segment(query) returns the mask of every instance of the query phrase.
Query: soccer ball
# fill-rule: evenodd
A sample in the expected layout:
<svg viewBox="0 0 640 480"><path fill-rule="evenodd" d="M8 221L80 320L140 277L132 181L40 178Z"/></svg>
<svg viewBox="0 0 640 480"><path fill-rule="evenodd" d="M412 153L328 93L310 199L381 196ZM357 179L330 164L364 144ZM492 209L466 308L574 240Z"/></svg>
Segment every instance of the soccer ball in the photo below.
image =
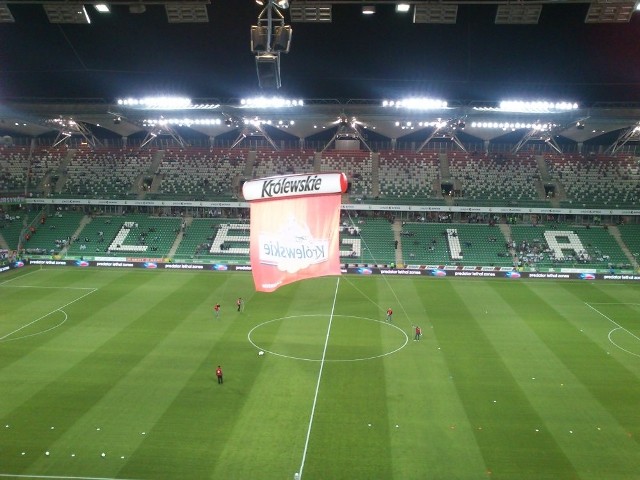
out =
<svg viewBox="0 0 640 480"><path fill-rule="evenodd" d="M258 354L259 356L263 356L264 355L264 351L259 351Z"/></svg>

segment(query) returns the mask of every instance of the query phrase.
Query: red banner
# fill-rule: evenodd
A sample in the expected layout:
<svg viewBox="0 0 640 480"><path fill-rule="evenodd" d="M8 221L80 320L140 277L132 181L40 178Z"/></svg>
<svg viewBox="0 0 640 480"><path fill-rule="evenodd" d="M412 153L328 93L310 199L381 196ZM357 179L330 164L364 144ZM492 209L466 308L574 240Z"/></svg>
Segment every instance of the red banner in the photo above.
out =
<svg viewBox="0 0 640 480"><path fill-rule="evenodd" d="M251 203L250 242L250 257L256 291L271 292L284 285L300 280L314 277L340 274L339 233L341 194L335 193L256 201Z"/></svg>

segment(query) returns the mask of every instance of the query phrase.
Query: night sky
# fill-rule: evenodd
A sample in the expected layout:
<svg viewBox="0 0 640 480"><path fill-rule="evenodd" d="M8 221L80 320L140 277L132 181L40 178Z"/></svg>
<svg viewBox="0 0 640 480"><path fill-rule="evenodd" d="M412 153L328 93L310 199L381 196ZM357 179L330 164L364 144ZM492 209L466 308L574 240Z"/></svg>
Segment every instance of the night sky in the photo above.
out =
<svg viewBox="0 0 640 480"><path fill-rule="evenodd" d="M451 101L494 100L519 97L573 100L580 102L640 100L640 12L635 12L629 24L584 24L588 4L545 5L538 25L494 25L495 5L460 5L456 25L413 24L411 13L397 14L392 5L379 5L375 16L363 17L358 5L334 5L332 24L293 23L292 51L281 58L282 86L278 94L301 98L377 99L416 95L433 96ZM11 5L15 24L0 24L0 98L68 99L97 98L110 102L120 97L162 94L184 95L193 98L237 98L259 93L254 58L249 46L249 31L260 10L253 0L212 0L208 24L168 24L163 6L148 6L146 14L132 15L125 6L116 8L103 17L88 5L91 25L50 25L41 6Z"/></svg>

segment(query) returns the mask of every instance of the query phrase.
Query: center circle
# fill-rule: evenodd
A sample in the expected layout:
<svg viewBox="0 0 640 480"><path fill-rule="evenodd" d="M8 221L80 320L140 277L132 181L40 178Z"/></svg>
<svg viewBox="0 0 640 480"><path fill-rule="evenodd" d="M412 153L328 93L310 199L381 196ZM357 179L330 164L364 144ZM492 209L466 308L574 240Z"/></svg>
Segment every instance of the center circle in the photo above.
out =
<svg viewBox="0 0 640 480"><path fill-rule="evenodd" d="M394 353L406 346L409 340L408 335L395 324L360 316L307 314L276 318L257 325L248 332L248 341L257 349L273 355L291 359L314 362L322 362L327 333L331 319L331 329L324 359L325 362L348 362L369 360L386 356Z"/></svg>

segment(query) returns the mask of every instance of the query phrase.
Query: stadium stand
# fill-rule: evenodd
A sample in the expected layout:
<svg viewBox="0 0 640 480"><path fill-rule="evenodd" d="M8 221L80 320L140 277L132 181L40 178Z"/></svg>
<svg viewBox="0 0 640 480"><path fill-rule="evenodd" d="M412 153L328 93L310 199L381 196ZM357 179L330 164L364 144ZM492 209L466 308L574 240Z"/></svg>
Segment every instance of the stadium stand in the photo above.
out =
<svg viewBox="0 0 640 480"><path fill-rule="evenodd" d="M295 150L297 151L267 151L261 150L257 152L256 161L253 170L253 178L259 178L269 176L299 173L312 173L314 166L314 152L309 150L305 151Z"/></svg>
<svg viewBox="0 0 640 480"><path fill-rule="evenodd" d="M157 173L161 180L158 194L151 195L147 198L166 198L188 200L202 200L207 199L230 200L235 197L233 186L240 178L245 170L246 160L246 152L239 150L234 150L231 154L220 149L191 149L169 149L165 151Z"/></svg>
<svg viewBox="0 0 640 480"><path fill-rule="evenodd" d="M198 218L193 220L185 229L185 233L176 251L176 257L181 258L246 263L249 259L249 253L248 228L222 228L223 226L236 225L248 226L245 220L227 219L210 219ZM220 232L221 236L217 237Z"/></svg>
<svg viewBox="0 0 640 480"><path fill-rule="evenodd" d="M479 154L470 154L463 152L450 152L448 155L451 178L454 182L460 181L460 197L455 200L460 205L495 205L502 204L524 206L532 206L540 204L549 206L540 195L537 188L541 178L534 156L528 155L493 154L489 155Z"/></svg>
<svg viewBox="0 0 640 480"><path fill-rule="evenodd" d="M401 234L404 263L410 264L443 265L461 264L493 266L511 266L512 262L505 247L505 239L499 229L485 224L415 223L404 223ZM453 243L460 247L454 253L450 247Z"/></svg>
<svg viewBox="0 0 640 480"><path fill-rule="evenodd" d="M0 148L0 191L10 194L24 194L27 180L27 174L29 170L29 153L28 148L22 147L13 147L5 146Z"/></svg>
<svg viewBox="0 0 640 480"><path fill-rule="evenodd" d="M395 259L394 234L392 228L392 224L387 218L367 218L357 222L360 229L360 236L362 240L361 247L361 256L358 263L371 264L388 264L395 263Z"/></svg>
<svg viewBox="0 0 640 480"><path fill-rule="evenodd" d="M561 183L568 197L560 203L562 207L587 208L601 207L608 208L631 208L638 205L640 197L640 166L632 157L626 156L619 157L593 156L584 157L577 155L561 154L563 155L546 155L545 159L550 175Z"/></svg>
<svg viewBox="0 0 640 480"><path fill-rule="evenodd" d="M56 254L62 251L71 241L75 233L79 226L84 214L80 212L67 211L63 213L58 212L54 215L46 216L39 214L33 218L23 235L23 247L27 253L34 253L36 252L52 254Z"/></svg>
<svg viewBox="0 0 640 480"><path fill-rule="evenodd" d="M629 266L629 260L607 228L566 225L542 225L534 226L512 225L511 230L512 247L518 256L519 266L527 266L539 268L569 267L598 269L619 268ZM557 239L556 247L563 251L560 258L549 244L549 239ZM577 241L580 247L576 248L569 244Z"/></svg>
<svg viewBox="0 0 640 480"><path fill-rule="evenodd" d="M640 225L621 225L617 227L619 231L622 239L629 250L630 254L636 259L636 263L640 261Z"/></svg>
<svg viewBox="0 0 640 480"><path fill-rule="evenodd" d="M19 214L9 213L7 212L2 215L0 219L0 233L7 244L10 250L16 250L19 244L22 231L24 227L23 223L26 219L26 225L29 225L35 217L35 213L23 212Z"/></svg>
<svg viewBox="0 0 640 480"><path fill-rule="evenodd" d="M79 256L87 255L100 256L117 256L155 258L164 257L168 255L180 231L182 219L178 217L157 217L139 214L118 216L100 216L93 219L78 233L77 238L69 248L68 253Z"/></svg>
<svg viewBox="0 0 640 480"><path fill-rule="evenodd" d="M345 172L351 183L351 193L353 197L360 198L367 198L372 196L372 168L371 153L363 151L334 151L326 151L322 153L321 172Z"/></svg>
<svg viewBox="0 0 640 480"><path fill-rule="evenodd" d="M402 152L381 152L379 159L379 201L406 204L444 204L440 190L440 175L439 154L435 152L424 152L416 153L409 151Z"/></svg>
<svg viewBox="0 0 640 480"><path fill-rule="evenodd" d="M0 146L0 185L5 195L49 196L90 199L137 199L236 201L243 179L282 174L321 171L345 171L351 182L351 196L344 201L398 205L425 205L558 207L558 199L564 207L612 208L619 207L637 209L640 192L640 165L634 157L583 156L576 154L489 154L454 151L383 151L379 152L328 150L321 153L310 150L233 149L191 147L141 150ZM620 246L615 227L608 231L599 224L600 216L567 216L561 222L533 227L518 223L526 217L540 221L544 215L507 215L512 238L505 238L502 229L479 224L441 224L436 211L414 213L401 213L398 217L406 221L401 231L384 215L363 215L356 220L357 233L343 227L340 236L343 263L388 264L401 260L408 264L445 264L451 262L467 265L508 266L514 262L510 252L516 252L516 264L538 268L576 267L594 269L627 268L640 252L638 225L620 225L619 233L626 246ZM46 224L55 234L37 225L37 213L15 208L0 220L0 235L10 249L17 249L25 216L37 230L24 245L27 249L58 253L61 249L59 241L77 235L77 240L68 246L68 255L121 255L158 258L173 254L177 258L233 262L248 262L246 228L227 228L227 224L237 222L217 215L191 219L191 213L181 217L151 217L142 213L120 216L116 207L90 220L79 220L83 215L74 211L64 212L64 221L54 217L55 207L41 207L50 214ZM107 251L127 220L138 224L123 239L138 252ZM455 228L461 256L453 260L443 230ZM550 200L544 196L546 183L558 185L559 198ZM583 252L573 252L561 246L574 240L583 246ZM223 248L213 245L219 232L228 236ZM442 184L451 182L454 194L443 196ZM545 235L546 230L571 232L557 237ZM452 221L463 222L466 214L459 212ZM611 227L621 219L606 218ZM401 239L400 249L395 250L395 239ZM183 217L189 219L182 232ZM553 247L566 252L558 256ZM506 247L507 240L512 241L511 250ZM196 211L194 217L208 215ZM485 223L489 217L477 215ZM237 215L226 210L222 215Z"/></svg>
<svg viewBox="0 0 640 480"><path fill-rule="evenodd" d="M142 175L152 162L147 154L139 154L118 150L106 150L102 149L93 151L85 149L80 149L75 152L61 172L67 177L63 187L59 193L61 197L102 198L126 198L137 193L135 182L138 177Z"/></svg>

